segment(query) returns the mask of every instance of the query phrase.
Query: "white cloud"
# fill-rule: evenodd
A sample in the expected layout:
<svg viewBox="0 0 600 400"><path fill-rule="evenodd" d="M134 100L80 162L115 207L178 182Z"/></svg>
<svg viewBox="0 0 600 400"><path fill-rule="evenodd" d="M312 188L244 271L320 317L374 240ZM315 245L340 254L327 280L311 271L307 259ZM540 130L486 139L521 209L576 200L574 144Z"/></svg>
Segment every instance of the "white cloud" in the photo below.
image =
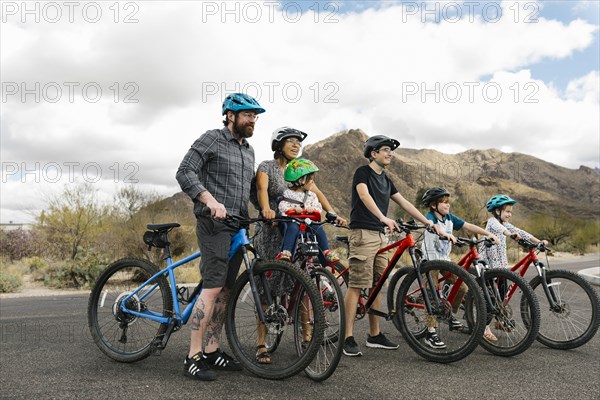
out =
<svg viewBox="0 0 600 400"><path fill-rule="evenodd" d="M588 74L572 81L564 94L531 76L527 67L542 60L547 62L573 56L593 44L598 27L578 19L567 23L539 18L536 23L523 23L524 12L515 20L514 2L503 2L503 19L492 23L483 17L423 24L419 15L407 15L406 4L396 3L364 10L357 6L349 14L306 13L294 24L278 10L262 9L262 19L251 23L250 7L243 13L245 3L224 2L136 2L140 9L120 9L119 23L114 23L114 10L102 2L102 19L93 25L74 12L74 22L21 22L21 15L5 15L0 43L3 90L1 140L3 166L28 168L77 163L77 170L98 164L106 181L96 183L109 192L117 169L119 184L132 165L140 184L160 187L164 194L179 190L174 178L178 164L193 141L204 131L221 126L220 103L226 92L243 89L259 96L267 111L257 123L257 132L252 140L259 161L270 158L269 132L282 125L289 125L308 131L310 144L342 129L359 127L371 134L384 133L398 138L404 146L452 151L496 147L532 154L558 164L576 168L581 164L598 165L598 65L590 64ZM35 198L36 182L17 183L3 175L1 220L15 219L20 206L38 209L43 203ZM217 7L238 5L238 15L208 8L208 4ZM121 23L127 15L138 19L138 23ZM97 103L94 89L102 89ZM56 87L62 90L57 101Z"/></svg>

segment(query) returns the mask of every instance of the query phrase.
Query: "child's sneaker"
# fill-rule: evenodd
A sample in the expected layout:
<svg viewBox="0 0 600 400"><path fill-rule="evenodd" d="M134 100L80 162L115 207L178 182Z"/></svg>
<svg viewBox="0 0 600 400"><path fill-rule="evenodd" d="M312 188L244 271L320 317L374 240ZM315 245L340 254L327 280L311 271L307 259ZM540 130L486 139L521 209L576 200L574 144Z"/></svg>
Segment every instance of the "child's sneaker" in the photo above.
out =
<svg viewBox="0 0 600 400"><path fill-rule="evenodd" d="M324 253L325 259L326 257L327 262L336 262L340 260L337 254L334 250L325 250Z"/></svg>
<svg viewBox="0 0 600 400"><path fill-rule="evenodd" d="M284 251L279 252L276 257L277 260L287 262L291 262L291 256L292 258L291 252L287 250L282 250Z"/></svg>
<svg viewBox="0 0 600 400"><path fill-rule="evenodd" d="M452 315L449 320L449 324L450 330L463 330L464 326L463 324Z"/></svg>
<svg viewBox="0 0 600 400"><path fill-rule="evenodd" d="M203 356L201 351L190 358L186 357L184 364L184 374L192 378L204 381L212 381L216 379L216 373L212 370L210 368L207 361Z"/></svg>
<svg viewBox="0 0 600 400"><path fill-rule="evenodd" d="M399 345L390 341L384 334L380 332L377 336L372 336L368 335L366 343L366 346L372 348L378 348L382 349L395 350L399 348Z"/></svg>
<svg viewBox="0 0 600 400"><path fill-rule="evenodd" d="M445 343L439 338L436 331L431 332L427 331L425 341L429 346L435 349L443 349L447 347Z"/></svg>

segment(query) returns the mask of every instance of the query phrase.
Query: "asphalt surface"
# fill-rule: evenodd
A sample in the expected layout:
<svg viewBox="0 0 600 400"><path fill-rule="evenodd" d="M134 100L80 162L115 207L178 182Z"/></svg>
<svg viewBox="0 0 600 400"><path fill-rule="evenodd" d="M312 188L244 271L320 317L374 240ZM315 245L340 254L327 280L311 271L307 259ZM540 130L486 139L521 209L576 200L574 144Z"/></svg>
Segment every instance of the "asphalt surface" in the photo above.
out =
<svg viewBox="0 0 600 400"><path fill-rule="evenodd" d="M382 321L382 330L401 345L397 351L370 349L364 346L367 330L366 320L358 321L354 333L365 356L356 358L343 357L334 375L324 383L315 383L302 374L283 381L271 381L257 378L247 372L219 373L217 381L206 383L192 380L183 376L183 359L187 351L189 336L189 327L173 335L167 349L159 356L153 356L134 364L123 364L112 361L100 352L91 340L87 325L87 294L0 299L0 399L32 398L54 399L96 398L109 399L130 397L216 399L393 399L416 398L455 399L600 399L600 335L596 335L589 343L577 349L565 351L550 349L536 342L523 354L510 358L493 356L480 347L464 360L448 365L431 363L413 353L390 322ZM554 261L553 267L576 270L597 266L599 260L591 259L586 262L570 263L565 267Z"/></svg>

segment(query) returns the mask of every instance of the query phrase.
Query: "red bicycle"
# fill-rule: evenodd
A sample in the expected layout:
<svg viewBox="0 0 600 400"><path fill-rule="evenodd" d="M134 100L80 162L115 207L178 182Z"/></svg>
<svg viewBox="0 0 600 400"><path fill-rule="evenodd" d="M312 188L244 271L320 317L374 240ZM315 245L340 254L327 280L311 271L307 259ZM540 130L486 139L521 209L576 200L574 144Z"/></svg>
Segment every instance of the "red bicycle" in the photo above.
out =
<svg viewBox="0 0 600 400"><path fill-rule="evenodd" d="M537 337L540 324L540 313L539 304L530 285L519 275L507 269L501 268L490 268L485 261L480 259L477 250L477 244L484 243L488 246L495 244L492 239L485 237L478 240L458 237L457 246L469 246L469 251L459 260L458 265L475 275L477 281L482 289L487 307L487 323L497 340L481 340L480 345L492 354L503 356L513 356L521 353L530 347ZM469 324L471 323L472 299L468 292L464 299L465 318Z"/></svg>
<svg viewBox="0 0 600 400"><path fill-rule="evenodd" d="M482 292L473 276L463 269L450 262L437 260L422 262L419 251L416 246L412 232L426 228L412 223L404 223L398 219L398 224L405 237L379 250L377 254L387 253L395 249L382 275L369 291L362 290L357 311L357 318L362 318L366 313L376 315L392 321L410 347L418 354L424 358L434 362L447 363L457 361L469 355L477 346L485 328L486 320L486 307ZM467 332L459 332L451 328L451 305L463 281L473 296L473 329ZM394 275L396 285L400 276L404 277L400 285L395 299L390 300L390 290L388 290L388 313L371 308L376 297L381 291L401 256L407 249L413 266L402 268ZM427 320L436 319L439 325L438 330L446 344L446 348L432 348L425 343ZM343 290L348 287L349 269L338 262L329 266L334 271ZM449 285L448 290L441 290L450 275L457 276L456 282ZM338 240L347 242L347 238L337 236ZM439 277L437 285L433 277Z"/></svg>
<svg viewBox="0 0 600 400"><path fill-rule="evenodd" d="M537 254L548 249L541 243L534 243L523 238L518 242L528 253L511 270L523 277L532 263L538 275L529 282L540 304L541 316L541 322L537 340L546 346L556 349L572 349L583 345L593 338L598 330L600 322L598 316L600 308L600 300L597 292L585 279L575 273L565 270L550 270L548 266L548 260L546 255L546 265L539 260Z"/></svg>

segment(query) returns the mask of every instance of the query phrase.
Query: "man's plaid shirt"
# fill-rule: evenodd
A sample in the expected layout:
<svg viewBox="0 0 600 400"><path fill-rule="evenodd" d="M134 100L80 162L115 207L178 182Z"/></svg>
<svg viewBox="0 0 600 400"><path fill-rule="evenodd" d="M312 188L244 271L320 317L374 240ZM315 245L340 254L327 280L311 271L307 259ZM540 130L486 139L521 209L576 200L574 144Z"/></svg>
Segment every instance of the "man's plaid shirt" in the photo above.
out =
<svg viewBox="0 0 600 400"><path fill-rule="evenodd" d="M251 182L254 175L254 166L255 158L253 149L245 138L242 144L237 141L227 127L221 129L210 130L203 134L194 142L182 161L177 171L176 178L182 190L194 200L194 213L199 216L204 205L199 202L197 196L207 190L220 203L224 205L228 213L239 214L247 217Z"/></svg>

